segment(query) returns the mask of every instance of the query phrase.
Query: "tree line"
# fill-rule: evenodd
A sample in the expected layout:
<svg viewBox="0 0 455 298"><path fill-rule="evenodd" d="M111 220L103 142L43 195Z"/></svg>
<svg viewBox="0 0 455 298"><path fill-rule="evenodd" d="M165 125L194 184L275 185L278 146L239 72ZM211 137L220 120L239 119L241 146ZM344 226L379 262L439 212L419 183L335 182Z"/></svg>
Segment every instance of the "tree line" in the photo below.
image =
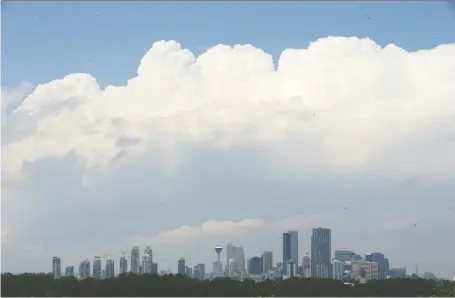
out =
<svg viewBox="0 0 455 298"><path fill-rule="evenodd" d="M121 297L133 296L138 297L174 297L178 296L183 297L197 296L202 297L273 297L306 297L310 296L353 297L359 296L408 297L425 297L436 296L455 297L455 282L447 281L437 281L421 279L398 279L374 280L361 284L347 285L340 281L328 279L308 278L295 278L284 280L266 280L262 282L257 282L250 280L238 281L227 278L218 278L214 280L198 280L179 275L163 275L165 276L124 274L114 278L99 280L90 278L79 280L73 277L65 277L58 279L54 279L51 274L23 274L19 275L1 274L1 296L18 297L34 296L49 297L65 296L70 297L80 296Z"/></svg>

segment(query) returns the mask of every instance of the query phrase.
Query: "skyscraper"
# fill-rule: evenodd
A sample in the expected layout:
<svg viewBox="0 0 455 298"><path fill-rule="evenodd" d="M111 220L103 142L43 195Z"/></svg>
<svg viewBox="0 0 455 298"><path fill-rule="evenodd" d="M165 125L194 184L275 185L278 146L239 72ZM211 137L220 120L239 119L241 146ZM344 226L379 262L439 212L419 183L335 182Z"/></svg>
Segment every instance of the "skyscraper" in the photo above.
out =
<svg viewBox="0 0 455 298"><path fill-rule="evenodd" d="M89 260L85 260L81 262L79 268L79 274L80 278L89 278L90 276L90 262Z"/></svg>
<svg viewBox="0 0 455 298"><path fill-rule="evenodd" d="M93 261L93 270L92 277L95 279L101 279L102 277L102 272L101 266L102 268L101 261L101 257L97 256L96 255Z"/></svg>
<svg viewBox="0 0 455 298"><path fill-rule="evenodd" d="M244 251L243 247L239 246L234 246L232 247L233 259L235 260L236 264L237 273L242 273L240 274L246 273L245 259L244 255Z"/></svg>
<svg viewBox="0 0 455 298"><path fill-rule="evenodd" d="M319 227L312 230L311 243L311 277L317 277L330 278L332 277L331 254L331 230L326 228Z"/></svg>
<svg viewBox="0 0 455 298"><path fill-rule="evenodd" d="M152 250L150 246L147 246L144 251L144 253L147 257L147 262L145 265L145 273L152 274L153 258L153 254ZM143 265L144 267L144 264Z"/></svg>
<svg viewBox="0 0 455 298"><path fill-rule="evenodd" d="M114 260L107 260L106 263L106 278L113 278L115 274Z"/></svg>
<svg viewBox="0 0 455 298"><path fill-rule="evenodd" d="M127 273L128 271L128 269L127 260L125 256L122 256L120 259L120 274Z"/></svg>
<svg viewBox="0 0 455 298"><path fill-rule="evenodd" d="M142 271L139 273L144 274L150 273L148 271L148 257L150 257L146 254L145 253L142 257L142 261L141 266Z"/></svg>
<svg viewBox="0 0 455 298"><path fill-rule="evenodd" d="M298 264L298 232L296 231L288 231L288 232L290 236L290 244L291 248L290 250L291 254L290 256L290 260L296 264Z"/></svg>
<svg viewBox="0 0 455 298"><path fill-rule="evenodd" d="M136 246L135 245L132 249L131 254L131 259L130 257L131 263L131 272L135 274L140 274L140 252L138 247Z"/></svg>
<svg viewBox="0 0 455 298"><path fill-rule="evenodd" d="M298 232L296 231L288 231L287 233L283 233L283 264L284 270L287 270L287 265L289 261L291 261L295 264L298 264Z"/></svg>
<svg viewBox="0 0 455 298"><path fill-rule="evenodd" d="M264 251L262 255L262 272L264 273L268 273L273 267L273 252L271 251Z"/></svg>
<svg viewBox="0 0 455 298"><path fill-rule="evenodd" d="M233 258L233 248L232 250L233 245L230 241L226 246L226 266L227 266L230 259Z"/></svg>
<svg viewBox="0 0 455 298"><path fill-rule="evenodd" d="M53 257L52 260L52 270L53 278L55 279L59 279L61 276L61 261L59 257Z"/></svg>
<svg viewBox="0 0 455 298"><path fill-rule="evenodd" d="M184 275L186 274L185 265L186 267L185 263L185 259L183 257L178 260L178 274L183 275Z"/></svg>
<svg viewBox="0 0 455 298"><path fill-rule="evenodd" d="M65 276L68 277L74 277L74 266L67 266L65 269Z"/></svg>
<svg viewBox="0 0 455 298"><path fill-rule="evenodd" d="M374 262L378 263L378 275L379 279L385 279L387 274L389 271L389 262L388 258L385 258L384 254L383 254L379 252L375 252L370 254L365 255L365 260L369 261L370 262Z"/></svg>
<svg viewBox="0 0 455 298"><path fill-rule="evenodd" d="M311 261L309 257L305 255L302 261L303 273L304 277L308 278L311 277Z"/></svg>
<svg viewBox="0 0 455 298"><path fill-rule="evenodd" d="M151 274L153 274L157 275L158 273L158 263L152 263L151 270Z"/></svg>
<svg viewBox="0 0 455 298"><path fill-rule="evenodd" d="M285 273L287 269L287 265L291 257L291 242L289 233L283 233L283 246L282 244L283 257L282 261L283 265L283 273Z"/></svg>
<svg viewBox="0 0 455 298"><path fill-rule="evenodd" d="M261 264L262 262L261 257L255 256L248 260L248 274L255 275L260 275L262 272Z"/></svg>
<svg viewBox="0 0 455 298"><path fill-rule="evenodd" d="M333 259L332 264L332 270L333 274L332 278L338 280L343 280L344 274L344 262L341 261L336 259Z"/></svg>

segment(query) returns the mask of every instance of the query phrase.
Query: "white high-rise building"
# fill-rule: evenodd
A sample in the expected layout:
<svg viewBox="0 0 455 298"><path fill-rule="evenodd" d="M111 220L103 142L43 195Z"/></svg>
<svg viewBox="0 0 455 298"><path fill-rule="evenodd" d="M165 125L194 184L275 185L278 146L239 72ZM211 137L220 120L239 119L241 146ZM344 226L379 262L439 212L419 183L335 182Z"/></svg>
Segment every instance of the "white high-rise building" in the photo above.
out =
<svg viewBox="0 0 455 298"><path fill-rule="evenodd" d="M340 261L336 259L333 259L332 264L332 269L333 279L338 280L343 280L344 272L344 262Z"/></svg>
<svg viewBox="0 0 455 298"><path fill-rule="evenodd" d="M101 279L102 277L102 270L101 257L97 256L96 256L93 261L93 270L92 277L95 279Z"/></svg>
<svg viewBox="0 0 455 298"><path fill-rule="evenodd" d="M239 271L238 266L238 265L237 261L233 258L232 258L228 261L228 265L227 276L231 278L237 275Z"/></svg>
<svg viewBox="0 0 455 298"><path fill-rule="evenodd" d="M227 266L230 259L233 258L233 245L230 241L226 246L226 264L225 262L226 266Z"/></svg>
<svg viewBox="0 0 455 298"><path fill-rule="evenodd" d="M354 261L348 261L352 266L352 274L354 278L359 280L366 281L379 278L379 272L378 263L374 262L370 262L362 260L356 260Z"/></svg>
<svg viewBox="0 0 455 298"><path fill-rule="evenodd" d="M147 246L144 251L144 255L147 256L146 259L146 263L143 262L144 273L151 274L152 274L153 260L153 254L152 250L150 246ZM144 259L143 260L144 262Z"/></svg>
<svg viewBox="0 0 455 298"><path fill-rule="evenodd" d="M242 274L246 273L244 252L243 247L239 246L233 246L232 249L233 255L232 257L235 261L237 265L236 264L237 272L241 274Z"/></svg>
<svg viewBox="0 0 455 298"><path fill-rule="evenodd" d="M263 273L267 273L272 270L273 266L273 252L271 251L264 251L262 255L262 271Z"/></svg>
<svg viewBox="0 0 455 298"><path fill-rule="evenodd" d="M131 254L131 272L135 274L140 274L140 252L138 247L136 246L135 245L132 249Z"/></svg>
<svg viewBox="0 0 455 298"><path fill-rule="evenodd" d="M52 262L52 270L53 278L55 279L59 279L61 276L61 261L59 257L53 257Z"/></svg>
<svg viewBox="0 0 455 298"><path fill-rule="evenodd" d="M296 276L297 270L297 264L292 261L288 261L287 265L286 263L287 268L286 269L286 277L291 278Z"/></svg>

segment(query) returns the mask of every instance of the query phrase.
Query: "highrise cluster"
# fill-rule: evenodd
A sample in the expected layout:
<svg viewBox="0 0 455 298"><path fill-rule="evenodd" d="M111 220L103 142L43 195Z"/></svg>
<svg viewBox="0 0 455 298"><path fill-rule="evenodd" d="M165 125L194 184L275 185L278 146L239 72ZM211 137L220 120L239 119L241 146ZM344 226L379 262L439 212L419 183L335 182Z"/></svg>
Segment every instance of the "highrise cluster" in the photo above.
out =
<svg viewBox="0 0 455 298"><path fill-rule="evenodd" d="M318 227L312 230L310 254L305 252L299 264L299 240L297 231L289 231L282 234L282 259L274 264L272 251L265 251L259 256L254 256L245 261L245 252L242 246L228 243L225 250L225 262L224 267L221 254L224 250L219 244L215 248L216 258L213 263L212 272L207 274L205 264L199 263L192 267L188 265L183 257L177 260L177 274L185 275L199 279L211 279L219 277L228 277L241 280L247 278L259 280L270 279L300 277L309 277L330 278L347 281L354 280L366 281L373 279L380 279L402 277L406 276L406 268L390 268L389 261L381 252L375 252L362 256L350 249L335 249L332 258L331 229ZM141 259L140 248L134 245L128 259L124 252L119 261L119 268L118 273L151 274L170 274L170 271L158 271L158 263L153 262L153 253L150 246L146 246ZM116 273L114 260L106 255L104 269L101 256L95 256L92 262L92 269L90 260L84 260L80 262L78 273L75 273L73 265L65 268L65 276L76 276L80 278L91 277L97 279L114 277ZM55 278L61 278L61 259L54 256L52 263L52 271ZM432 274L427 272L424 277L436 278Z"/></svg>

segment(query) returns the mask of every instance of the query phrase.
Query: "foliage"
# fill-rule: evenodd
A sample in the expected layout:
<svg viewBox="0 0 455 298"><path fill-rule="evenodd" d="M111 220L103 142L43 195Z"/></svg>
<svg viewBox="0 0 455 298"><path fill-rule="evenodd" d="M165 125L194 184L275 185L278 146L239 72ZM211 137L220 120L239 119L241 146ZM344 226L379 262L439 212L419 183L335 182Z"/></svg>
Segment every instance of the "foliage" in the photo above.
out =
<svg viewBox="0 0 455 298"><path fill-rule="evenodd" d="M370 296L396 297L403 296L419 296L423 297L436 296L455 296L455 282L445 281L438 282L421 279L401 279L375 280L363 284L347 285L340 281L327 279L307 278L297 278L273 281L269 280L259 283L249 280L241 282L225 278L219 278L212 281L202 281L179 275L167 275L163 276L126 274L115 278L100 280L96 280L91 278L80 280L70 277L66 277L56 280L49 274L25 274L19 275L3 274L1 281L1 295L13 297L24 296L45 296L49 297L63 296L72 297L77 296L81 297L85 296L126 297L130 296L141 297L165 296L172 297L178 296L183 297L195 296L204 297L231 297L235 296L246 297L297 296L301 297L316 296L337 296L341 297Z"/></svg>

